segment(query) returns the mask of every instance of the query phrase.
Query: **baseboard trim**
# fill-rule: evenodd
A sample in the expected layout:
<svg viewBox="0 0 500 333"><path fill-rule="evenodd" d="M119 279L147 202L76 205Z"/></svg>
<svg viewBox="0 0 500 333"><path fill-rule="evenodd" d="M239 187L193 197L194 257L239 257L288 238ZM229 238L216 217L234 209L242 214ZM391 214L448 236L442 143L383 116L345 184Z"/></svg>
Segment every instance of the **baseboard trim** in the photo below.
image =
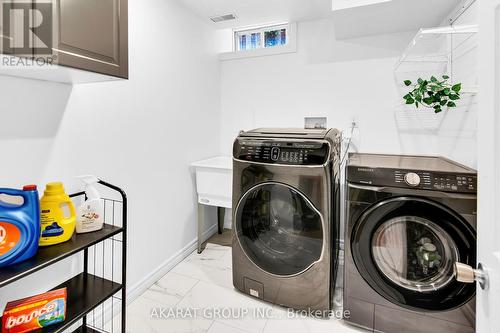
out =
<svg viewBox="0 0 500 333"><path fill-rule="evenodd" d="M159 267L146 276L133 286L128 289L126 299L127 305L129 304L143 293L158 280L166 274L174 267L197 249L197 237L184 247L162 263ZM111 304L106 302L103 306L102 310L93 317L93 322L98 323L102 321L103 322L102 326L107 325L109 321L121 312L120 310L116 311L117 305L113 308ZM218 226L215 224L205 231L202 238L205 241L218 231ZM113 314L110 312L114 309L115 310ZM105 321L101 319L105 317ZM98 329L103 327L95 327Z"/></svg>
<svg viewBox="0 0 500 333"><path fill-rule="evenodd" d="M151 286L162 277L188 256L197 249L197 237L183 248L166 260L156 269L142 279L127 290L127 305L143 293ZM216 224L207 229L203 234L203 241L205 241L217 232L218 227Z"/></svg>

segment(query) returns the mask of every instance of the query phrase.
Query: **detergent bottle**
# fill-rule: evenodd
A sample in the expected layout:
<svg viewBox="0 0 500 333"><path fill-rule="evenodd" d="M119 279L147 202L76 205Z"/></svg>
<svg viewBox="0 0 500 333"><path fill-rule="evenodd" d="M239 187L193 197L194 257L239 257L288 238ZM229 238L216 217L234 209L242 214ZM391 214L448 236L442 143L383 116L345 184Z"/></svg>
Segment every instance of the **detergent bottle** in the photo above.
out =
<svg viewBox="0 0 500 333"><path fill-rule="evenodd" d="M99 194L95 186L98 183L99 179L92 175L85 175L76 177L85 183L85 192L88 199L78 207L78 211L76 225L76 233L83 233L95 231L102 229L104 224L104 206Z"/></svg>
<svg viewBox="0 0 500 333"><path fill-rule="evenodd" d="M38 249L38 242L40 235L40 211L37 187L34 185L27 185L22 190L8 189L0 188L0 194L9 196L22 198L22 203L16 204L3 201L0 197L0 267L4 267L10 265L26 260L34 256Z"/></svg>
<svg viewBox="0 0 500 333"><path fill-rule="evenodd" d="M39 245L44 246L52 245L65 242L72 238L75 228L76 214L74 205L69 196L65 193L63 184L59 182L54 182L46 185L46 188L43 196L40 201L41 217L41 233Z"/></svg>

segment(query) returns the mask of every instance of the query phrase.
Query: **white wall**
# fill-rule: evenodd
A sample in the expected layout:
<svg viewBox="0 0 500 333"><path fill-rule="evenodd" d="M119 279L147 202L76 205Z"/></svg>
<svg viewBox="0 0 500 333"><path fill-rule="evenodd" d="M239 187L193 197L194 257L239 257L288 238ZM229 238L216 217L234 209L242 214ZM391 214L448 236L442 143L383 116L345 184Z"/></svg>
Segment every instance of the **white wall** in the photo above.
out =
<svg viewBox="0 0 500 333"><path fill-rule="evenodd" d="M260 127L303 127L303 117L309 115L323 115L328 117L328 126L347 130L354 118L358 125L354 137L354 150L365 152L420 154L437 154L446 156L472 166L476 166L475 141L475 112L469 112L469 107L436 115L428 112L419 112L403 107L401 81L394 73L393 68L397 60L416 32L414 31L352 39L336 40L334 23L331 18L313 21L299 22L298 27L298 53L223 61L221 65L221 152L231 154L231 145L239 130Z"/></svg>
<svg viewBox="0 0 500 333"><path fill-rule="evenodd" d="M128 286L132 287L196 238L194 179L188 163L218 154L220 121L219 106L219 65L215 48L215 30L171 0L129 0L130 59L130 77L129 81L77 85L73 86L5 77L0 77L0 93L2 100L0 142L3 159L0 165L0 183L2 187L19 187L26 183L37 183L42 187L48 181L63 180L69 190L76 190L75 175L90 173L125 188L129 201L129 252ZM42 291L62 280L70 273L66 270L57 275L46 272L16 284L13 288L0 290L0 309L7 300Z"/></svg>
<svg viewBox="0 0 500 333"><path fill-rule="evenodd" d="M233 140L239 130L263 126L303 126L304 115L327 115L330 126L347 129L354 117L359 127L355 132L354 150L369 152L441 154L475 166L475 112L468 108L426 119L431 125L422 130L422 119L413 117L414 113L401 113L401 95L393 74L393 65L415 32L410 32L336 41L333 21L326 19L298 23L298 53L227 61L218 64L215 47L220 44L211 26L203 23L170 0L130 0L130 81L90 84L72 86L0 76L1 116L0 146L4 159L0 165L0 185L6 187L19 187L27 182L41 185L52 180L63 180L70 191L75 189L74 175L91 173L123 187L129 195L129 287L133 286L196 238L194 179L188 167L189 162L219 153L230 154ZM74 263L65 263L57 276L47 271L15 284L12 288L0 290L0 309L8 300L42 291L64 279L79 266ZM474 15L468 14L460 20L473 20ZM470 60L464 61L464 69L471 65Z"/></svg>

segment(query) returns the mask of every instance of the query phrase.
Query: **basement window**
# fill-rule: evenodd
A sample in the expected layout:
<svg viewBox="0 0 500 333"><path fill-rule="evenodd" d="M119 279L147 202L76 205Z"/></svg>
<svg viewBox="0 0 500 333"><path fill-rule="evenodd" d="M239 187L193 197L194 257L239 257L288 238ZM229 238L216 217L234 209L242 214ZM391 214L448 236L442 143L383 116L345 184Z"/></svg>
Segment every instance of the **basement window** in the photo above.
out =
<svg viewBox="0 0 500 333"><path fill-rule="evenodd" d="M269 48L287 45L289 41L289 24L282 24L280 25L269 26L251 29L239 30L234 31L234 51L242 51Z"/></svg>

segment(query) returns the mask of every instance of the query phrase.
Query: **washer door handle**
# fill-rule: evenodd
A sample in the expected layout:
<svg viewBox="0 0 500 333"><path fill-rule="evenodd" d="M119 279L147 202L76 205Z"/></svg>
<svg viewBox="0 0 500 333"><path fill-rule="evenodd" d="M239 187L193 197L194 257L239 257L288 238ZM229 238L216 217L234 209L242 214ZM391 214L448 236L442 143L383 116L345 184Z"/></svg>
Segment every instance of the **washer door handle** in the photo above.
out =
<svg viewBox="0 0 500 333"><path fill-rule="evenodd" d="M465 283L473 283L477 281L482 289L487 289L488 285L488 275L486 271L481 263L478 264L478 268L475 269L469 265L457 262L455 262L454 267L454 274L457 281Z"/></svg>

